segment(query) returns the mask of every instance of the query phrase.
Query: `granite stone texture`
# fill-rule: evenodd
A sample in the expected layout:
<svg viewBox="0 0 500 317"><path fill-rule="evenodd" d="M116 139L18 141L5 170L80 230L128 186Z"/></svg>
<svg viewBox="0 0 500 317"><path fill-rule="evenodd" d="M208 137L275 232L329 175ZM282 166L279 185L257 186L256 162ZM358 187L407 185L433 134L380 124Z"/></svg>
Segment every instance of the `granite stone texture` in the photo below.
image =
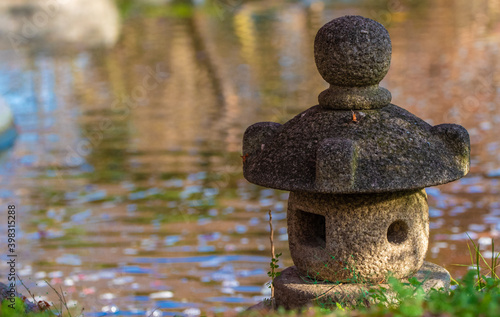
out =
<svg viewBox="0 0 500 317"><path fill-rule="evenodd" d="M290 193L288 209L288 230L289 246L293 262L302 275L313 277L318 280L347 283L382 282L390 273L398 279L413 275L421 267L427 250L429 233L429 223L426 190L418 190L392 193L355 195L316 194L295 192Z"/></svg>
<svg viewBox="0 0 500 317"><path fill-rule="evenodd" d="M318 32L315 39L314 48L315 61L320 75L332 86L319 95L319 104L324 107L334 109L371 109L383 107L391 102L391 93L385 89L378 87L378 83L384 78L389 69L392 49L389 35L386 29L376 21L359 16L345 16L333 20L322 27ZM356 88L349 91L349 87Z"/></svg>
<svg viewBox="0 0 500 317"><path fill-rule="evenodd" d="M340 110L359 110L376 109L381 108L389 104L392 98L391 93L386 89L377 85L362 87L343 87L331 85L329 88L320 93L318 97L319 105L326 109L330 108Z"/></svg>
<svg viewBox="0 0 500 317"><path fill-rule="evenodd" d="M319 95L319 105L309 108L285 124L266 122L254 124L247 129L243 137L244 175L248 181L263 186L285 190L335 194L372 193L417 189L446 183L463 177L469 171L470 142L467 131L459 125L448 124L432 126L398 106L390 104L391 93L378 85L388 71L391 57L391 44L388 32L380 23L360 16L346 16L330 21L318 31L314 46L316 63L319 72L331 86Z"/></svg>
<svg viewBox="0 0 500 317"><path fill-rule="evenodd" d="M463 177L469 170L470 143L467 131L459 125L449 124L432 126L409 112L395 105L391 104L380 109L359 111L343 110L328 110L316 105L301 113L283 125L268 123L258 123L249 127L243 136L243 153L246 157L243 165L244 175L247 180L258 185L285 190L335 194L374 193L418 189L446 183ZM354 122L353 113L357 117Z"/></svg>
<svg viewBox="0 0 500 317"><path fill-rule="evenodd" d="M357 86L366 86L378 84L386 75L390 66L392 48L389 34L383 25L373 20L359 16L345 16L333 20L325 24L317 33L314 44L314 54L317 67L322 77L331 85L352 87Z"/></svg>
<svg viewBox="0 0 500 317"><path fill-rule="evenodd" d="M290 251L295 267L287 268L276 281L276 301L287 308L303 306L318 297L331 301L355 297L365 286L386 281L389 274L398 278L406 278L416 273L420 279L424 273L431 271L432 280L439 286L449 287L450 276L444 269L427 263L422 267L428 244L429 228L427 197L423 188L451 182L468 174L470 162L470 142L468 133L462 126L451 124L431 125L407 111L391 103L391 93L378 85L389 69L392 49L388 32L380 23L360 16L345 16L331 21L320 29L315 39L314 54L318 71L331 86L319 95L319 104L304 111L285 123L261 122L248 127L243 137L243 175L249 182L266 187L290 191L288 210L288 231ZM332 288L327 281L342 285L335 292L326 291Z"/></svg>
<svg viewBox="0 0 500 317"><path fill-rule="evenodd" d="M365 294L371 289L380 287L389 288L389 285L385 284L374 285L372 284L351 284L329 283L319 282L302 275L296 267L292 266L283 270L281 275L274 280L276 305L289 309L294 309L313 304L320 305L324 307L336 307L335 303L348 304L361 303L366 304L370 303L367 299ZM432 289L440 289L449 290L451 278L447 270L437 265L425 261L419 271L414 275L418 281L423 282L422 287L425 292L429 292ZM391 297L391 293L387 291L386 296ZM408 282L404 280L401 282Z"/></svg>

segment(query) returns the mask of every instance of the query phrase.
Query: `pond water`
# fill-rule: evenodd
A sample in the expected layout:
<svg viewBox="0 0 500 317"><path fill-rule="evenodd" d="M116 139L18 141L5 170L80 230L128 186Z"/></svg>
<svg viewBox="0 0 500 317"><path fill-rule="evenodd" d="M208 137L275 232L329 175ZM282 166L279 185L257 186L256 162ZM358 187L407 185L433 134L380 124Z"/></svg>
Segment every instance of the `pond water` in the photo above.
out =
<svg viewBox="0 0 500 317"><path fill-rule="evenodd" d="M241 310L270 296L266 286L270 255L268 210L273 210L274 238L281 267L293 265L288 250L286 224L287 193L251 185L242 177L241 139L246 126L259 121L285 122L317 102L317 94L327 87L315 69L312 50L315 31L330 19L347 14L358 14L378 20L388 28L393 44L392 65L382 85L392 91L393 102L433 124L452 122L462 125L471 133L471 173L459 181L427 189L431 216L428 261L444 266L457 278L467 269L454 264L471 264L467 245L469 237L480 244L486 258L491 258L491 237L500 245L500 48L500 0L457 1L400 1L342 1L331 3L312 1L216 1L194 5L174 1L166 5L138 5L122 0L113 8L122 18L106 20L112 29L119 23L119 37L106 36L104 48L97 39L86 45L84 36L75 43L62 42L57 36L41 35L37 42L24 41L13 47L4 37L0 52L0 92L15 114L19 135L15 147L0 157L0 205L16 204L18 212L18 274L33 293L57 302L57 297L44 281L65 292L69 305L84 308L85 316L147 316L156 308L155 316L212 314ZM1 276L7 275L6 257L2 251ZM6 236L6 225L1 225L0 234Z"/></svg>

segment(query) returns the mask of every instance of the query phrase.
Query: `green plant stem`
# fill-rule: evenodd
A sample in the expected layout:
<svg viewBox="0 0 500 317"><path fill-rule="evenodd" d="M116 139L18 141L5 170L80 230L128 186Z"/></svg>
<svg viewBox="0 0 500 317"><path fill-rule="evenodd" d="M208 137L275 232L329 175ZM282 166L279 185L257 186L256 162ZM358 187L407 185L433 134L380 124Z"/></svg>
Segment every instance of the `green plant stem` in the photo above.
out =
<svg viewBox="0 0 500 317"><path fill-rule="evenodd" d="M273 300L274 296L274 283L275 271L274 267L275 253L274 240L273 238L274 234L272 222L272 212L270 209L268 212L269 216L270 234L271 255L272 259L271 270L271 297Z"/></svg>

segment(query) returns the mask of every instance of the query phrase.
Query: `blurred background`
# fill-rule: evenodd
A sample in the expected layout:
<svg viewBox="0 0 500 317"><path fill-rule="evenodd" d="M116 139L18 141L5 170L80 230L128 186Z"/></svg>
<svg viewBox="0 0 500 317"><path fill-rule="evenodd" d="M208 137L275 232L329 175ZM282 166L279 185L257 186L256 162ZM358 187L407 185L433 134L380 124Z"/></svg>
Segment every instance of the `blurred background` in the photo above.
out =
<svg viewBox="0 0 500 317"><path fill-rule="evenodd" d="M44 280L65 291L68 304L88 316L147 316L156 308L153 316L214 314L239 311L270 296L267 273L270 260L268 210L273 210L277 253L281 251L280 268L292 265L288 249L286 222L287 193L251 185L242 177L241 138L247 126L259 121L285 122L317 102L317 95L327 87L314 66L313 43L316 30L333 18L356 13L380 21L391 34L393 49L391 69L381 85L392 91L393 102L432 124L458 123L470 132L472 150L470 175L456 182L427 189L431 218L428 260L443 266L455 277L462 275L470 261L467 243L471 237L491 259L491 237L500 243L500 0L398 0L290 1L196 0L2 0L0 7L0 102L0 117L8 118L12 113L18 135L12 148L13 128L10 118L0 128L0 206L17 205L18 274L34 294L59 302ZM8 273L4 252L0 264L1 277ZM6 217L1 218L0 236L6 236Z"/></svg>

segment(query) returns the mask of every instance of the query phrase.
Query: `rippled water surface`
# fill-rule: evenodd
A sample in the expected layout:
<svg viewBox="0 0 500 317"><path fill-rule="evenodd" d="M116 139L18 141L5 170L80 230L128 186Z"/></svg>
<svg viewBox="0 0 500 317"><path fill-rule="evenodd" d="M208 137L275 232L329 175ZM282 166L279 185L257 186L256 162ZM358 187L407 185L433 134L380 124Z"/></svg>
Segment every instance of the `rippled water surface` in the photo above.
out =
<svg viewBox="0 0 500 317"><path fill-rule="evenodd" d="M468 237L479 242L486 258L492 256L490 241L500 233L500 1L407 1L273 2L197 1L197 5L175 0L167 5L139 5L124 1L109 9L122 18L106 20L94 28L103 28L103 41L83 37L72 43L48 32L32 43L28 40L13 46L5 35L0 44L0 92L15 114L19 135L15 147L0 156L0 205L15 203L18 209L18 273L33 293L57 300L44 280L58 289L62 287L70 304L85 308L85 316L118 315L145 316L158 307L156 315L193 315L241 310L269 296L267 273L270 259L268 209L273 210L276 250L283 253L280 267L293 265L287 247L286 212L287 193L251 185L242 177L241 139L246 126L259 121L285 122L298 113L317 103L317 94L327 87L315 69L312 47L316 30L330 19L347 14L359 14L379 20L388 28L393 44L392 66L382 84L392 92L393 102L433 124L452 122L463 125L470 133L472 150L470 175L456 182L427 189L431 216L428 260L444 266L456 277L466 270L453 264L469 264ZM17 18L1 4L0 17ZM3 257L0 268L3 277L8 271ZM0 231L5 236L5 224Z"/></svg>

